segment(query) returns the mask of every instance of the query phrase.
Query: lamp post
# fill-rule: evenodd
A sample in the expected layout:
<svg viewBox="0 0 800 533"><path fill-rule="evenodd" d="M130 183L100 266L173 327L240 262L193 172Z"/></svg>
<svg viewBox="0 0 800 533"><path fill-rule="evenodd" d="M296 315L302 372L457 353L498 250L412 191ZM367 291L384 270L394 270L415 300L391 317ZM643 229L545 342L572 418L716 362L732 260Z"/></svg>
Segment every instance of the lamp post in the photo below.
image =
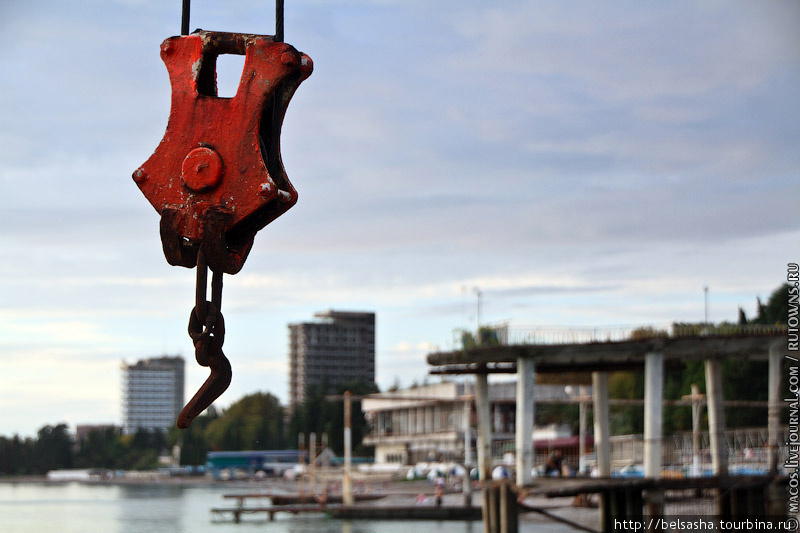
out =
<svg viewBox="0 0 800 533"><path fill-rule="evenodd" d="M348 506L352 506L354 502L351 477L352 471L352 442L351 415L352 409L351 405L352 399L352 395L349 390L344 392L344 472L342 485L343 505Z"/></svg>
<svg viewBox="0 0 800 533"><path fill-rule="evenodd" d="M476 344L481 345L481 334L480 330L481 320L481 298L482 294L481 290L477 287L475 287L474 290L476 294L477 300L476 325Z"/></svg>

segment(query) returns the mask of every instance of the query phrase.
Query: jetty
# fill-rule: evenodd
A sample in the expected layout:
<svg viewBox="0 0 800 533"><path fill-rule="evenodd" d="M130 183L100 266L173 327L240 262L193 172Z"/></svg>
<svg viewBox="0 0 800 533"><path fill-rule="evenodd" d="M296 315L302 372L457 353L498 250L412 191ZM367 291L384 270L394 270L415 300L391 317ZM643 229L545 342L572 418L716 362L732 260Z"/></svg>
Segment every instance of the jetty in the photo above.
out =
<svg viewBox="0 0 800 533"><path fill-rule="evenodd" d="M542 494L599 494L599 530L606 532L614 531L614 520L664 516L665 491L706 488L715 494L713 515L725 519L753 515L786 516L786 479L778 474L779 450L783 444L780 424L782 365L787 346L786 330L779 328L752 328L745 326L729 331L699 330L675 328L671 335L654 335L649 338L629 338L617 340L589 338L587 342L565 342L539 343L533 336L517 344L478 346L457 351L432 353L426 359L435 374L470 374L474 376L477 423L477 450L485 533L516 533L519 497L543 490L542 480L532 478L533 452L534 374L584 371L592 375L592 398L597 478L578 481L568 489L552 486ZM706 394L703 399L708 415L712 476L708 478L667 479L663 477L663 416L665 367L681 365L688 361L702 361L705 369ZM747 479L729 475L721 365L723 361L734 359L767 361L767 424L768 428L767 475ZM609 373L617 370L638 370L644 373L644 443L643 480L619 482L611 477L609 406ZM494 373L515 373L517 377L517 417L515 447L516 481L492 482L491 446L492 438L490 405L488 394L488 375ZM689 401L699 403L694 393Z"/></svg>
<svg viewBox="0 0 800 533"><path fill-rule="evenodd" d="M440 506L440 507L424 505L396 506L377 506L358 505L354 506L342 506L330 510L330 515L335 518L352 519L409 520L457 520L468 521L481 520L482 512L480 507L448 506Z"/></svg>
<svg viewBox="0 0 800 533"><path fill-rule="evenodd" d="M239 523L243 515L266 513L270 521L274 520L277 513L299 514L304 513L334 513L342 508L343 496L339 494L287 493L282 492L252 492L248 493L237 493L223 494L223 499L236 500L236 505L232 507L215 507L209 511L218 518L232 516L234 523ZM386 496L381 494L354 494L355 501L371 501L380 499ZM246 500L268 500L270 504L246 506Z"/></svg>
<svg viewBox="0 0 800 533"><path fill-rule="evenodd" d="M231 507L215 507L210 510L215 517L222 520L232 517L234 523L240 523L244 515L266 514L269 520L273 521L278 513L300 514L309 513L324 513L334 518L351 519L415 520L481 520L481 507L419 505L415 504L401 505L368 505L363 503L383 499L386 495L380 494L354 494L354 500L363 504L346 506L342 504L343 499L341 494L330 494L325 498L309 493L254 492L223 494L223 499L236 500L237 504ZM246 505L247 500L269 500L269 505Z"/></svg>
<svg viewBox="0 0 800 533"><path fill-rule="evenodd" d="M301 504L320 503L322 494L302 493L260 492L254 493L240 493L224 494L222 497L226 499L237 499L239 507L244 506L245 501L249 499L266 499L270 500L271 504L277 506L287 506ZM382 494L354 494L353 496L355 501L370 501L382 499L386 496ZM324 498L326 504L341 504L343 501L343 494L327 494Z"/></svg>
<svg viewBox="0 0 800 533"><path fill-rule="evenodd" d="M230 514L233 518L233 523L240 523L242 515L249 514L253 514L266 513L270 521L274 521L276 513L282 512L291 514L310 513L323 513L330 509L325 505L317 503L318 504L273 505L249 507L244 506L226 507L211 508L211 513L219 518L223 518Z"/></svg>
<svg viewBox="0 0 800 533"><path fill-rule="evenodd" d="M666 503L676 499L693 500L690 513L729 520L753 516L777 517L787 515L787 477L778 473L779 452L784 442L780 426L780 409L786 407L780 399L782 364L786 346L785 331L740 329L733 333L695 332L613 341L596 340L583 343L525 344L480 346L454 352L428 354L428 362L437 374L470 374L474 376L477 423L478 472L480 479L480 506L395 505L343 503L330 494L323 503L310 496L275 494L270 506L245 507L246 499L269 497L263 493L225 496L239 501L238 507L211 509L218 514L231 514L237 523L245 513L267 513L271 521L277 512L300 513L316 512L343 519L454 520L483 520L484 533L517 533L520 513L536 512L585 531L613 532L615 521L678 516L678 511L668 509ZM532 429L534 406L534 374L584 370L592 375L592 397L578 399L593 411L597 477L560 479L532 478ZM729 465L721 371L722 361L734 359L767 361L767 398L761 404L767 406L766 475L732 475ZM704 405L708 413L710 476L701 477L673 476L665 466L663 455L663 406L669 401L664 394L664 369L682 365L687 361L703 361L705 372L706 395L693 394L680 400L693 407ZM643 371L645 389L642 404L645 413L642 478L614 478L611 470L608 373L621 369ZM491 455L492 430L487 375L494 373L517 373L517 406L515 479L492 480ZM531 503L546 497L569 498L597 504L597 529L559 517L551 510ZM583 426L587 417L581 416L581 433L587 433ZM346 414L351 397L344 395ZM346 460L345 479L350 479Z"/></svg>

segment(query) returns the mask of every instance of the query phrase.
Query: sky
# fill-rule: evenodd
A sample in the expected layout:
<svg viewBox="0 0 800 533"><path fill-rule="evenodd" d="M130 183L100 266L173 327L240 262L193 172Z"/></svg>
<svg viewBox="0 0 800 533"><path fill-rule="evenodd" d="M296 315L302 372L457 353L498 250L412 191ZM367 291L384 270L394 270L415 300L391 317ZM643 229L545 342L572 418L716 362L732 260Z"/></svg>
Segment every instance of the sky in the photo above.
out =
<svg viewBox="0 0 800 533"><path fill-rule="evenodd" d="M286 402L288 395L288 324L312 320L315 312L332 309L376 312L376 378L381 388L425 379L427 353L455 348L454 331L481 323L507 323L514 327L617 327L704 320L704 287L708 287L708 320L736 320L739 306L750 316L785 279L787 262L800 262L800 3L793 1L559 1L287 0L284 40L313 58L315 71L296 92L285 117L281 143L284 167L300 198L292 209L260 232L242 272L224 279L225 352L233 365L233 383L216 405L223 408L248 393L268 390ZM0 435L33 435L45 424L121 423L121 363L164 354L185 356L187 400L206 378L207 370L195 365L186 327L194 296L194 271L168 265L162 254L157 215L130 178L161 141L169 112L170 84L158 51L161 41L180 32L180 2L155 0L11 1L0 4L2 86L0 101ZM190 28L273 34L275 4L245 0L194 1ZM222 56L218 72L221 95L233 95L242 68L234 56Z"/></svg>

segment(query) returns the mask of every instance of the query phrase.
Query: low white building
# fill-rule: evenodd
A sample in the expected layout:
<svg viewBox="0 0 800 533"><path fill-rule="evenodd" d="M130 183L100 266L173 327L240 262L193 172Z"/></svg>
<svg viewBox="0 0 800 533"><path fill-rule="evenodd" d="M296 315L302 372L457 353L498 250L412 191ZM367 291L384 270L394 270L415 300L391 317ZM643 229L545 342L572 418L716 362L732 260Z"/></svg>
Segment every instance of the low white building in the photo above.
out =
<svg viewBox="0 0 800 533"><path fill-rule="evenodd" d="M475 462L476 419L472 387L462 383L444 382L436 384L376 394L362 400L362 410L372 426L372 432L364 438L364 444L375 447L375 462L409 464L434 461L463 463L465 459L465 443L469 443L468 458ZM516 428L516 381L489 384L489 395L492 420L493 455L502 455L502 448L514 440ZM570 401L569 389L562 385L537 384L534 389L535 401ZM564 435L564 428L535 428L534 439L547 438L544 434L556 431L559 437ZM583 394L590 394L590 387L581 387Z"/></svg>

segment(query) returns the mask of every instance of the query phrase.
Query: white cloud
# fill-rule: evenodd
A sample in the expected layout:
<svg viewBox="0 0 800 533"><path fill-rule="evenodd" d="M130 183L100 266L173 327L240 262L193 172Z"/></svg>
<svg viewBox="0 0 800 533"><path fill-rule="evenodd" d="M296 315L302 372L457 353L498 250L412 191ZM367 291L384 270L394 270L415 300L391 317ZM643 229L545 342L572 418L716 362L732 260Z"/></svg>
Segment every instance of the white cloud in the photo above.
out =
<svg viewBox="0 0 800 533"><path fill-rule="evenodd" d="M271 390L285 397L286 324L329 308L367 309L378 312L378 376L385 387L398 375L405 384L425 376L425 352L453 345L452 330L475 324L474 296L461 288L479 286L484 293L482 320L532 324L589 325L696 318L701 287L711 286L714 320L734 319L737 305L751 306L781 282L783 264L796 253L800 219L794 217L800 168L797 88L800 78L797 2L638 3L482 2L299 2L287 10L287 40L313 57L316 72L299 88L287 113L281 142L285 167L301 198L295 207L260 233L242 274L225 279L226 348L234 365L234 381L222 404L253 390ZM177 10L158 2L123 0L76 5L51 2L3 6L2 23L10 44L0 51L7 79L0 107L0 178L5 207L0 213L0 309L2 344L17 365L0 375L0 385L38 409L0 425L0 435L58 421L60 400L72 420L105 421L117 411L117 361L173 352L192 353L185 324L194 299L194 272L165 264L158 234L158 215L133 184L130 174L154 151L166 127L171 87L157 47L179 27ZM253 17L262 7L248 1L225 7L211 4L193 6L192 26L249 32L271 32L271 15ZM96 411L62 388L36 387L37 362L43 357L95 398ZM74 375L50 358L81 359L81 351L102 370L93 373L88 362ZM60 34L70 27L70 46L54 47L40 36ZM187 389L200 384L208 371L188 365Z"/></svg>

